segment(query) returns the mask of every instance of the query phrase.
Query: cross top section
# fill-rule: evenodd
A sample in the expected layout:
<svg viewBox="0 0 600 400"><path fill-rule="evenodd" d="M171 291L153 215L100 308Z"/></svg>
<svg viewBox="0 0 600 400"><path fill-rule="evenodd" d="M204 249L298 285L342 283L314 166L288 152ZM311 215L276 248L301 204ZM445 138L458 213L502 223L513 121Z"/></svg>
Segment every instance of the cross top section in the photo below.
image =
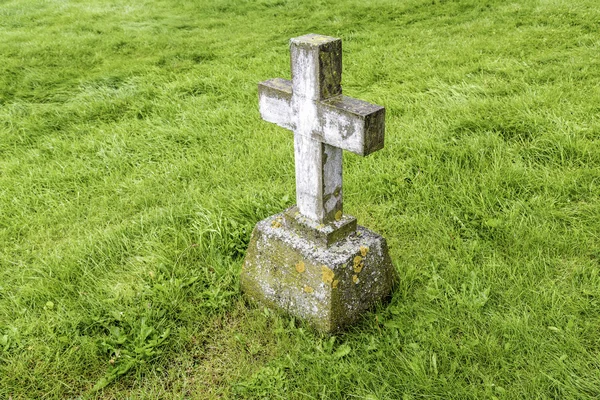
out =
<svg viewBox="0 0 600 400"><path fill-rule="evenodd" d="M342 71L342 39L313 34L290 39L292 81L276 78L261 82L258 86L260 114L262 118L294 132L294 139L297 204L300 214L309 219L324 224L340 219L343 213L342 190L342 149L365 156L384 147L385 108L342 95L341 79Z"/></svg>

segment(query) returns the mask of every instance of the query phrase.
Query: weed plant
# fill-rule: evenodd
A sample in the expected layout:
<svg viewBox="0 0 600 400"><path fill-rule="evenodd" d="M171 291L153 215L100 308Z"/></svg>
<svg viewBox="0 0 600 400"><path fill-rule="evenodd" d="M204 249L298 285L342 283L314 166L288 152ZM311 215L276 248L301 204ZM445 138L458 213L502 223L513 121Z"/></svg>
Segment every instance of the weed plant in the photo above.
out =
<svg viewBox="0 0 600 400"><path fill-rule="evenodd" d="M0 0L0 399L75 398L420 399L588 399L600 397L600 13L596 0L406 0L402 1L180 0ZM250 233L256 221L294 204L293 143L291 133L260 120L257 110L257 82L274 77L289 77L288 39L312 32L343 38L344 51L344 93L387 107L386 149L366 158L345 154L345 211L387 238L401 280L389 304L378 307L349 332L333 337L321 335L295 319L247 304L239 292L237 279Z"/></svg>

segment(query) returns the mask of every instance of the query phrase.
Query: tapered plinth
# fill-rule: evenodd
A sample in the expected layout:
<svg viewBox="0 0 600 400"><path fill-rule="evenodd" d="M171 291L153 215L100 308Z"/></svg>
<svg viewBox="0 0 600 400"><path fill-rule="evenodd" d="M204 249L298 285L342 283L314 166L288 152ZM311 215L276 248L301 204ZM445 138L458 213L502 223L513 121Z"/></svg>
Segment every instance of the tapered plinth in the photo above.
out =
<svg viewBox="0 0 600 400"><path fill-rule="evenodd" d="M294 212L293 208L285 212L272 216L258 223L254 229L245 260L241 276L241 287L243 292L252 299L268 306L278 308L307 321L320 331L335 332L356 321L362 313L390 295L396 277L396 273L389 256L386 242L384 238L361 226L348 234L348 223L341 224L337 229L343 229L340 240L330 244L322 232L331 235L330 231L337 227L319 226L317 232L308 232L310 227L298 225L298 221L290 217ZM352 217L344 217L346 221L355 221Z"/></svg>

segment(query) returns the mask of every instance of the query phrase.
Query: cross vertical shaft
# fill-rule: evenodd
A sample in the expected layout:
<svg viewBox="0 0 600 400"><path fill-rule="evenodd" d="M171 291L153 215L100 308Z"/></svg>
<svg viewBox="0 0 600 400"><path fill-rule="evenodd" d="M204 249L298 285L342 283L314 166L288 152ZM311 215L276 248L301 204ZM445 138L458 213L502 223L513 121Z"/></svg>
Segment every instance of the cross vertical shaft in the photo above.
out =
<svg viewBox="0 0 600 400"><path fill-rule="evenodd" d="M342 215L342 149L334 147L313 138L313 132L319 131L318 102L341 94L342 51L341 40L317 35L308 35L290 40L292 75L292 109L294 114L298 116L294 138L297 206L301 214L318 221L327 222Z"/></svg>

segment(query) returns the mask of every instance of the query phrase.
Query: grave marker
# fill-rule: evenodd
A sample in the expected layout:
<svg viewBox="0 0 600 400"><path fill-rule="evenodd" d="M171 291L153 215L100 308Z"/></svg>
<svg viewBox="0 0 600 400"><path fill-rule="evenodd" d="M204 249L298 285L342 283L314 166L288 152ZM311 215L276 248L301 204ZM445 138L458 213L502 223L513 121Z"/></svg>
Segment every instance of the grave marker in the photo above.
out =
<svg viewBox="0 0 600 400"><path fill-rule="evenodd" d="M309 321L317 328L326 331L336 331L355 321L361 313L391 293L395 272L388 254L386 242L382 237L356 224L356 218L343 214L342 189L342 151L346 150L365 156L384 147L385 108L343 96L341 85L342 63L342 48L340 39L321 35L309 34L290 40L292 81L276 78L259 83L259 107L262 118L294 132L294 142L297 206L259 222L252 235L241 276L242 290L253 299L284 310Z"/></svg>

